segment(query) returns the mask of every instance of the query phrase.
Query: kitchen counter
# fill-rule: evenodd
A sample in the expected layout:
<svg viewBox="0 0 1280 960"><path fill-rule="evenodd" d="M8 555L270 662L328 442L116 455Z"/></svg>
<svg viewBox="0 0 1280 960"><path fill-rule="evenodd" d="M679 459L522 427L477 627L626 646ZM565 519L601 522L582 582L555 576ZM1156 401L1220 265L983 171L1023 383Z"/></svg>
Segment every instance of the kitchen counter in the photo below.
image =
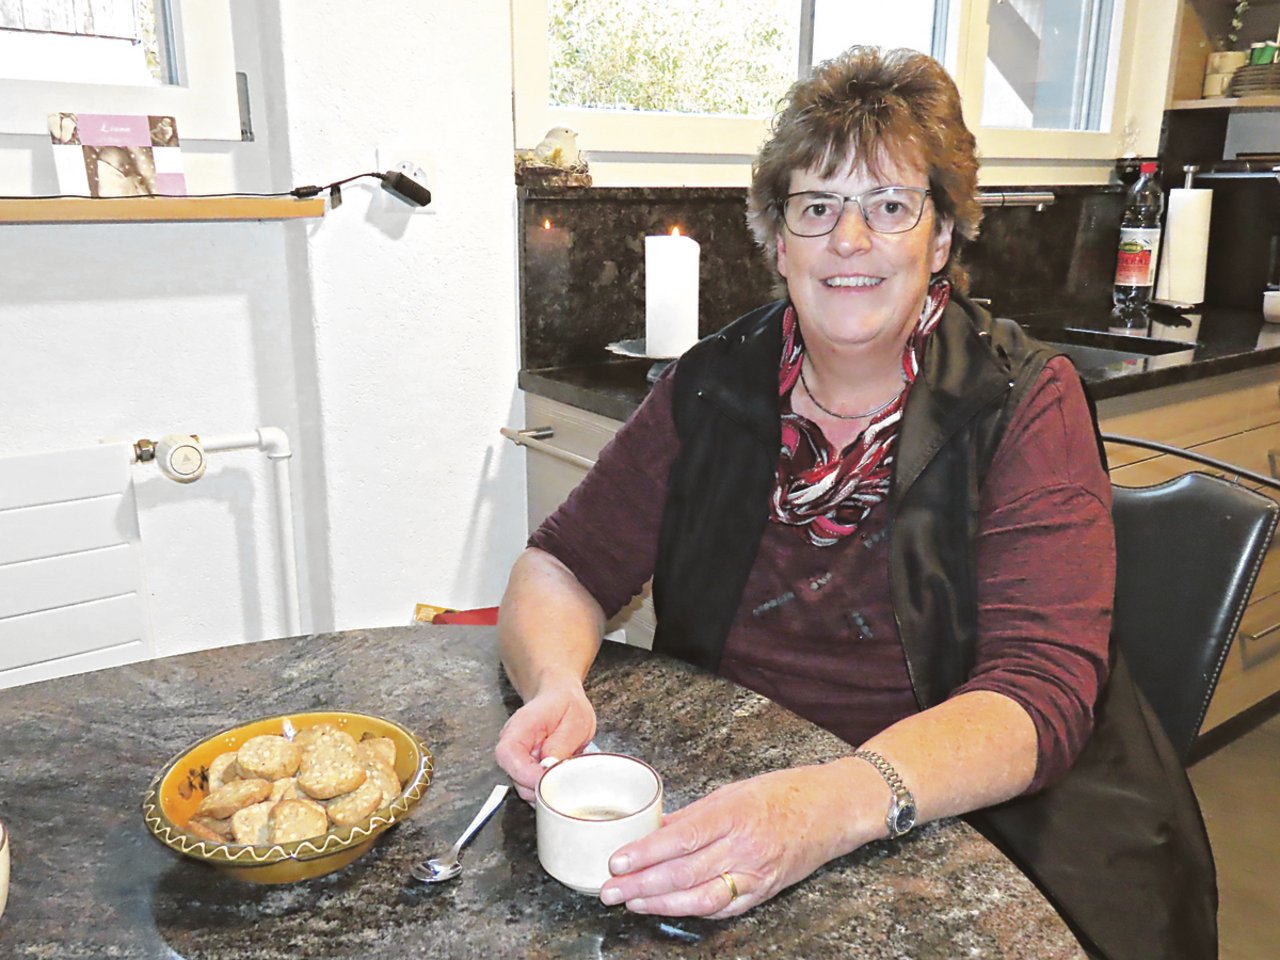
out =
<svg viewBox="0 0 1280 960"><path fill-rule="evenodd" d="M12 834L12 882L7 910L0 922L0 955L9 958L137 958L145 960L307 960L311 958L606 958L783 956L807 958L1062 958L1083 956L1065 926L1027 879L977 833L957 819L928 824L899 841L875 843L838 860L763 906L728 922L640 917L571 892L542 873L536 858L533 810L513 796L467 848L462 877L445 886L422 886L406 878L410 865L452 843L501 774L492 760L492 742L519 700L501 673L493 628L419 625L268 641L173 657L6 690L0 696L0 724L7 733L0 757L0 815ZM170 758L198 739L252 717L320 708L349 709L395 718L422 736L434 754L435 778L422 801L363 857L330 876L286 886L249 885L175 854L148 834L139 809L149 780ZM665 775L669 811L732 779L845 754L848 745L763 698L687 665L635 648L607 642L587 684L599 715L598 746L643 756Z"/></svg>
<svg viewBox="0 0 1280 960"><path fill-rule="evenodd" d="M1102 336L1098 340L1108 348L1141 353L1159 348L1162 352L1125 358L1111 357L1105 362L1078 362L1095 398L1099 400L1280 362L1280 324L1266 323L1260 312L1210 307L1184 317L1158 312L1149 330L1108 336L1110 316L1107 310L1060 312L1050 310L1016 317L1036 335L1052 340L1066 330L1079 330ZM520 370L518 384L525 391L624 422L644 398L650 388L645 376L653 364L645 360L611 358L602 348L600 362Z"/></svg>

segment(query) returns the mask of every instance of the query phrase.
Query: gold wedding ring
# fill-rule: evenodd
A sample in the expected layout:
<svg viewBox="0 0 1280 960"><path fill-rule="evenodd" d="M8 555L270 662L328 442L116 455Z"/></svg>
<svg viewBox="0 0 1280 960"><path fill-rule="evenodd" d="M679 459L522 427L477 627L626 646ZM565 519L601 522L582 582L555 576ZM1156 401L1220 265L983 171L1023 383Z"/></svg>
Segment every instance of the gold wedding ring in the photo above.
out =
<svg viewBox="0 0 1280 960"><path fill-rule="evenodd" d="M729 872L721 872L720 877L724 882L729 890L731 903L738 898L739 892L735 882L732 876Z"/></svg>

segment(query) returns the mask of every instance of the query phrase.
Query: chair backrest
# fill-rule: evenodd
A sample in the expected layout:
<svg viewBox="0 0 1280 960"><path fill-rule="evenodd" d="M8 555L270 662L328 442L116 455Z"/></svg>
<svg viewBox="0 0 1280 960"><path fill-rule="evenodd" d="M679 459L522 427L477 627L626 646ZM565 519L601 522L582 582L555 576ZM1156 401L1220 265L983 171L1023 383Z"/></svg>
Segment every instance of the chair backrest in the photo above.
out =
<svg viewBox="0 0 1280 960"><path fill-rule="evenodd" d="M1263 559L1276 528L1280 505L1266 496L1221 477L1194 471L1153 487L1112 487L1117 553L1117 573L1113 631L1133 675L1184 762L1197 735Z"/></svg>

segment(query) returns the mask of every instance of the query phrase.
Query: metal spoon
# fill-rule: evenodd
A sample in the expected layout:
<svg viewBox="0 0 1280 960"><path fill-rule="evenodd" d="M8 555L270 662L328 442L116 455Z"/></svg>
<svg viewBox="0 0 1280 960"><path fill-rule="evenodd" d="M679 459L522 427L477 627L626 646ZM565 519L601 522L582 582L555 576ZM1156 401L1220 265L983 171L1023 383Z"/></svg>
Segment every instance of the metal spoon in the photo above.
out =
<svg viewBox="0 0 1280 960"><path fill-rule="evenodd" d="M456 877L461 871L459 856L461 849L471 838L502 803L510 789L509 785L503 784L494 787L484 804L463 833L446 854L438 858L432 858L412 867L410 873L416 879L425 883L432 883L446 881Z"/></svg>

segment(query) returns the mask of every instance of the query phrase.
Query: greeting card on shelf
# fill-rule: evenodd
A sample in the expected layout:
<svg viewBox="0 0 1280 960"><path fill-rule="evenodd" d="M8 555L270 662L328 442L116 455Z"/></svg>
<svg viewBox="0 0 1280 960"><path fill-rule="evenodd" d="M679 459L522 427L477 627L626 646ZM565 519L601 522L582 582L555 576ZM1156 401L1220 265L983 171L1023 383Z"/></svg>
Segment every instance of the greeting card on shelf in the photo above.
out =
<svg viewBox="0 0 1280 960"><path fill-rule="evenodd" d="M158 195L186 196L186 188L176 123L172 116L139 116L65 113L49 114L48 121L60 193L96 197L120 197Z"/></svg>

